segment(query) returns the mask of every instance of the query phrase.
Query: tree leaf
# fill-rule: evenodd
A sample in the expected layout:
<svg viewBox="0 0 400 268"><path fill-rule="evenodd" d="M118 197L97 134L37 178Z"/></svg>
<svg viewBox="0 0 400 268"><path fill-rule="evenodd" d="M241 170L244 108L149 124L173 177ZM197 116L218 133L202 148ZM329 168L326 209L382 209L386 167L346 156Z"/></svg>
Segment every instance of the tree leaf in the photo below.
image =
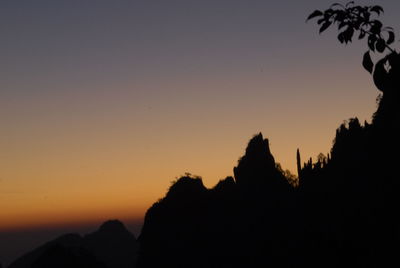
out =
<svg viewBox="0 0 400 268"><path fill-rule="evenodd" d="M364 38L366 34L366 32L362 30L361 29L360 34L358 38L359 40Z"/></svg>
<svg viewBox="0 0 400 268"><path fill-rule="evenodd" d="M342 31L338 36L338 40L341 42L339 43L343 43L344 41L344 35Z"/></svg>
<svg viewBox="0 0 400 268"><path fill-rule="evenodd" d="M317 23L319 25L327 19L324 18L322 18L318 20Z"/></svg>
<svg viewBox="0 0 400 268"><path fill-rule="evenodd" d="M368 37L368 47L373 51L375 51L375 47L376 37L371 35Z"/></svg>
<svg viewBox="0 0 400 268"><path fill-rule="evenodd" d="M354 4L356 2L353 1L351 1L347 3L346 6L347 7Z"/></svg>
<svg viewBox="0 0 400 268"><path fill-rule="evenodd" d="M332 9L328 9L324 11L324 16L328 18L329 18L334 14L334 10Z"/></svg>
<svg viewBox="0 0 400 268"><path fill-rule="evenodd" d="M324 23L321 27L319 31L319 33L321 33L327 29L332 23L333 22L328 21Z"/></svg>
<svg viewBox="0 0 400 268"><path fill-rule="evenodd" d="M374 12L379 15L380 15L381 12L384 13L384 11L382 7L377 5L372 7L371 7L370 11L373 12Z"/></svg>
<svg viewBox="0 0 400 268"><path fill-rule="evenodd" d="M362 64L365 69L370 73L372 74L374 64L373 63L371 59L371 57L369 51L368 51L364 54Z"/></svg>
<svg viewBox="0 0 400 268"><path fill-rule="evenodd" d="M371 22L372 26L370 29L370 31L371 33L379 35L381 31L382 27L382 23L381 22L377 20L374 20Z"/></svg>
<svg viewBox="0 0 400 268"><path fill-rule="evenodd" d="M354 34L354 29L350 26L348 26L346 30L345 30L339 34L338 38L341 43L345 42L347 45L350 42L352 42L352 38Z"/></svg>
<svg viewBox="0 0 400 268"><path fill-rule="evenodd" d="M390 31L388 32L389 36L387 42L387 44L392 44L394 41L395 40L395 36L394 32Z"/></svg>
<svg viewBox="0 0 400 268"><path fill-rule="evenodd" d="M381 21L377 20L374 20L373 23L374 23L374 27L378 27L376 28L381 29L383 25Z"/></svg>
<svg viewBox="0 0 400 268"><path fill-rule="evenodd" d="M370 21L370 14L371 16L370 12L366 11L363 11L364 19L366 21Z"/></svg>
<svg viewBox="0 0 400 268"><path fill-rule="evenodd" d="M320 10L316 10L310 14L306 20L307 21L313 18L320 16L324 15L323 14Z"/></svg>
<svg viewBox="0 0 400 268"><path fill-rule="evenodd" d="M336 13L335 20L338 21L343 22L345 20L346 16L346 12L342 10L337 10Z"/></svg>
<svg viewBox="0 0 400 268"><path fill-rule="evenodd" d="M345 22L341 22L340 24L339 22L338 28L339 30L348 24Z"/></svg>
<svg viewBox="0 0 400 268"><path fill-rule="evenodd" d="M353 12L351 13L355 13L354 12L358 14L358 17L363 11L363 7L359 6L354 6L353 8L352 6Z"/></svg>
<svg viewBox="0 0 400 268"><path fill-rule="evenodd" d="M380 38L380 40L379 38L375 45L377 51L381 53L384 52L384 51L386 47L386 43L384 39Z"/></svg>
<svg viewBox="0 0 400 268"><path fill-rule="evenodd" d="M354 29L350 27L348 27L345 32L345 39L346 43L351 42L352 42L352 38L354 34Z"/></svg>

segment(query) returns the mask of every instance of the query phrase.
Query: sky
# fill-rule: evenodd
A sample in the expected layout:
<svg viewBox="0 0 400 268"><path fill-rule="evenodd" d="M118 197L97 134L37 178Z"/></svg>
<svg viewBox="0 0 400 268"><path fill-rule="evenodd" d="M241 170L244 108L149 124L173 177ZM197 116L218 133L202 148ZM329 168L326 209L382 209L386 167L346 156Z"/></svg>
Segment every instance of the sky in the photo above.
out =
<svg viewBox="0 0 400 268"><path fill-rule="evenodd" d="M362 55L367 48L365 42L355 42L344 47L336 39L336 28L319 35L315 21L305 23L305 18L315 9L326 9L334 2L322 0L295 1L227 0L110 1L102 0L5 0L0 2L0 226L2 233L98 223L111 218L119 218L136 226L143 218L147 208L165 194L172 181L186 172L201 176L206 187L212 187L221 179L230 176L249 139L260 131L267 138L276 161L294 173L296 149L300 148L303 160L330 151L336 128L345 120L356 116L362 121L369 120L376 107L375 100L379 92L374 87L370 76L361 66ZM400 25L400 1L357 1L357 4L381 4L385 10L382 22L395 28Z"/></svg>

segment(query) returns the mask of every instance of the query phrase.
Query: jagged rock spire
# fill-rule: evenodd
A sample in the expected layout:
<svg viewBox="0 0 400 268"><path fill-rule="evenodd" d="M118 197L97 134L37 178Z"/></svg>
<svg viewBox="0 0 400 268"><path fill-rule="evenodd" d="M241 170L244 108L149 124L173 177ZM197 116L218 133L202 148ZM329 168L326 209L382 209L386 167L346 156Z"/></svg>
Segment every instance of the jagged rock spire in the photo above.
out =
<svg viewBox="0 0 400 268"><path fill-rule="evenodd" d="M269 143L268 139L264 139L262 134L260 133L254 136L249 142L244 156L239 160L237 167L234 168L234 174L236 182L240 185L246 185L255 183L263 180L267 177L276 173L275 162L274 158L270 152Z"/></svg>

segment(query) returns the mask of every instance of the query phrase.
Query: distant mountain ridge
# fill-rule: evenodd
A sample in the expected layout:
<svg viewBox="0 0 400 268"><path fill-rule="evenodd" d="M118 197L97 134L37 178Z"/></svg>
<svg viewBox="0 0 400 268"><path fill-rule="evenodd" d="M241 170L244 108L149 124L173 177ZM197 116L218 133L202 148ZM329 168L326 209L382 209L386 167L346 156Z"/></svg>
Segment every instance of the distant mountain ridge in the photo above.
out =
<svg viewBox="0 0 400 268"><path fill-rule="evenodd" d="M123 223L117 220L111 220L102 224L98 230L92 233L82 236L78 234L65 234L27 253L10 264L9 268L27 268L68 267L103 268L130 268L135 267L138 246L138 242L133 234L127 230Z"/></svg>

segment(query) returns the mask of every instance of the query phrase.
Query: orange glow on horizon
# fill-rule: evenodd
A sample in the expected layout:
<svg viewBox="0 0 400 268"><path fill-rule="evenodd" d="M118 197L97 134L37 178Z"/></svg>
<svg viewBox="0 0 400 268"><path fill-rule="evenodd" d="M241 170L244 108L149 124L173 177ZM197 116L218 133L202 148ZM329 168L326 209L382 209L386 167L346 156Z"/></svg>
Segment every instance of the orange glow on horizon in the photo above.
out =
<svg viewBox="0 0 400 268"><path fill-rule="evenodd" d="M136 210L122 209L108 208L110 209L84 210L84 209L72 212L73 211L45 211L33 213L27 212L23 215L14 214L7 218L3 219L0 223L0 231L14 231L30 229L39 229L63 227L67 227L91 225L99 225L103 222L112 219L118 219L126 223L129 222L142 222L145 209L136 208Z"/></svg>

